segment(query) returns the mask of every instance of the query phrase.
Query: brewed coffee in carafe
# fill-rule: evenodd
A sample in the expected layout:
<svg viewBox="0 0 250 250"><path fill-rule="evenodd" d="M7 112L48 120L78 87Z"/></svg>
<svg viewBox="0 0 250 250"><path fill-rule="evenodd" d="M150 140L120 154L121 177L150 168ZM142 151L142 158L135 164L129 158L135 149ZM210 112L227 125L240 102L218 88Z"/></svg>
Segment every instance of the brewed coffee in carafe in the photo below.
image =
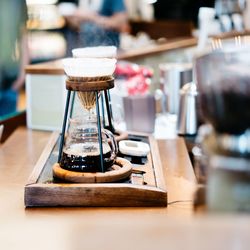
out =
<svg viewBox="0 0 250 250"><path fill-rule="evenodd" d="M68 134L65 145L63 151L61 162L61 167L65 169L73 171L86 172L96 172L100 171L100 149L97 124L96 117L92 116L87 116L82 119L70 119L70 122ZM107 171L109 167L113 165L117 152L117 145L114 137L112 133L106 129L102 129L102 151L104 170Z"/></svg>

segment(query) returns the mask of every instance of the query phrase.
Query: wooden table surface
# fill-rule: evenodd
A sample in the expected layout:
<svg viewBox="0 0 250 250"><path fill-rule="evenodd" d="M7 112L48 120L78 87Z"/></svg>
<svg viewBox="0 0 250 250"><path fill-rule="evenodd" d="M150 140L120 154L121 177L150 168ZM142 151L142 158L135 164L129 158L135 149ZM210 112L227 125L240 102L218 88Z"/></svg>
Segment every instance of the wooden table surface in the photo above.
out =
<svg viewBox="0 0 250 250"><path fill-rule="evenodd" d="M35 131L29 130L24 127L16 130L13 134L0 148L0 249L68 249L157 249L250 249L250 217L246 215L225 215L195 214L192 207L193 192L196 186L196 182L183 140L179 138L172 140L163 140L158 142L166 182L168 189L168 199L170 203L167 208L58 208L34 208L24 209L24 186L50 136L50 132Z"/></svg>

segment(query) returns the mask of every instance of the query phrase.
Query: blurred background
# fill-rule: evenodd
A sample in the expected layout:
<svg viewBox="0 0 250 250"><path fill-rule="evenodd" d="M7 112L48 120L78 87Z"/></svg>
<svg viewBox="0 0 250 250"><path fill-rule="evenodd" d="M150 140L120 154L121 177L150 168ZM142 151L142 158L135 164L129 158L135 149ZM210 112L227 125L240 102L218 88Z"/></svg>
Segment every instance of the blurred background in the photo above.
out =
<svg viewBox="0 0 250 250"><path fill-rule="evenodd" d="M168 39L180 37L191 36L198 24L198 11L201 6L214 7L214 0L178 0L174 1L154 0L126 0L127 11L130 27L129 31L121 35L121 49L127 50L137 46L133 38L137 38L138 47L143 43L162 42ZM64 57L68 46L70 51L75 45L76 41L71 38L71 42L67 39L65 30L67 26L63 14L65 14L78 5L78 0L72 0L68 1L62 0L26 0L28 8L28 16L27 27L29 31L29 40L32 62L39 62Z"/></svg>
<svg viewBox="0 0 250 250"><path fill-rule="evenodd" d="M22 79L15 88L9 84L15 82L11 71L10 77L1 68L5 62L1 60L6 48L0 45L0 84L6 76L11 92L18 93L18 111L24 110L23 123L27 122L28 128L42 130L60 130L64 114L64 107L66 99L65 74L61 58L72 57L72 49L103 45L115 45L119 52L114 56L118 59L115 72L115 86L110 92L115 129L151 133L158 139L174 139L179 135L184 136L190 158L196 169L203 170L204 155L199 146L207 134L213 134L210 130L197 130L207 123L210 114L214 123L213 116L221 108L221 115L217 119L230 117L230 122L226 121L222 128L216 124L224 142L224 132L232 133L229 143L230 154L234 155L239 153L241 162L243 144L243 158L247 155L248 159L245 164L249 169L249 103L250 99L249 76L239 81L241 74L249 71L249 58L245 52L237 54L239 60L238 64L232 65L234 60L225 63L222 59L229 58L223 54L219 61L217 56L198 62L197 58L204 52L213 52L228 46L240 48L250 44L250 0L110 0L23 0L27 8L27 19L24 23L27 39L29 62L21 60L22 68ZM0 32L4 27L7 35L0 37L0 42L9 34L19 30L7 27L8 22L1 22L1 13L8 17L1 9L0 5ZM201 86L213 86L217 89L211 98L203 94ZM229 89L236 101L223 102ZM229 79L218 83L215 72L222 78L229 75ZM231 151L231 146L235 151L235 140L239 145L239 152ZM204 175L196 174L203 182L206 178L206 171ZM231 158L220 161L230 166ZM202 107L209 115L200 115ZM16 16L20 15L20 9L16 8ZM198 97L205 96L202 103ZM5 47L10 47L5 38ZM228 102L229 109L223 106ZM226 63L231 67L223 68ZM243 128L237 129L243 122ZM12 46L13 53L17 47ZM11 0L17 4L19 0ZM218 180L218 188L222 185ZM221 198L217 196L219 205ZM17 42L12 38L13 45ZM235 78L230 76L235 72ZM237 116L243 113L243 118ZM246 183L249 189L249 179ZM247 202L247 212L250 207ZM246 200L249 201L248 191ZM216 134L212 139L216 140Z"/></svg>
<svg viewBox="0 0 250 250"><path fill-rule="evenodd" d="M194 55L198 50L204 49L208 37L227 34L234 39L235 35L229 32L247 32L250 25L250 14L248 0L177 0L173 1L167 0L124 0L127 23L122 29L119 29L119 43L113 44L118 46L118 57L119 61L125 60L131 63L130 68L130 72L125 72L127 79L131 79L131 74L137 77L133 77L133 81L127 81L128 85L132 85L139 81L143 83L140 87L148 87L149 90L155 90L159 89L161 84L164 92L164 72L169 70L159 65L163 63L191 63ZM85 46L83 42L82 35L81 25L74 21L73 13L80 7L83 11L88 4L94 11L100 5L100 1L96 0L26 0L27 10L27 20L26 24L28 41L29 57L29 64L31 65L53 61L66 57L72 56L72 49ZM18 106L18 110L25 110L27 105L27 95L24 83L19 91ZM128 70L127 65L123 64L118 64L118 70L121 75L117 74L117 84L119 89L119 80L124 78L124 74L123 70ZM93 37L101 39L100 32L96 30L95 36L90 36L90 45L94 47ZM160 47L168 44L170 42L175 49L165 51L165 47ZM175 90L178 91L183 84L193 79L189 77ZM100 45L112 45L105 41ZM221 42L212 44L215 47L220 45ZM185 42L185 39L197 39L191 41ZM158 112L159 110L159 103L155 105ZM99 16L99 23L103 21L101 16ZM178 105L173 113L177 113ZM145 77L144 72L149 72ZM174 45L178 41L180 45ZM138 70L134 70L136 65ZM185 50L180 47L186 47Z"/></svg>

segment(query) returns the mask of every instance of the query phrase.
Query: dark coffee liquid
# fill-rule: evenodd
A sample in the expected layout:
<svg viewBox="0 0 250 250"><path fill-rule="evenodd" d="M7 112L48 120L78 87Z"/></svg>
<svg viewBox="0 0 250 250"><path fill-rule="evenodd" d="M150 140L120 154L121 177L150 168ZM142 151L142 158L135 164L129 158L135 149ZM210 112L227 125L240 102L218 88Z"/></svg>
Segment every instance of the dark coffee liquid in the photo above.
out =
<svg viewBox="0 0 250 250"><path fill-rule="evenodd" d="M241 134L245 132L250 126L250 77L241 77L228 77L218 82L218 85L214 89L210 89L205 92L201 92L200 99L202 112L204 119L209 121L213 126L217 132L222 133L236 134Z"/></svg>
<svg viewBox="0 0 250 250"><path fill-rule="evenodd" d="M67 170L81 172L101 172L101 169L100 154L94 154L90 152L87 154L81 155L76 153L74 154L73 150L65 150L64 152L63 150L62 158L60 164L61 167ZM104 171L105 171L113 165L114 161L114 160L110 159L111 155L111 151L104 148L103 151Z"/></svg>

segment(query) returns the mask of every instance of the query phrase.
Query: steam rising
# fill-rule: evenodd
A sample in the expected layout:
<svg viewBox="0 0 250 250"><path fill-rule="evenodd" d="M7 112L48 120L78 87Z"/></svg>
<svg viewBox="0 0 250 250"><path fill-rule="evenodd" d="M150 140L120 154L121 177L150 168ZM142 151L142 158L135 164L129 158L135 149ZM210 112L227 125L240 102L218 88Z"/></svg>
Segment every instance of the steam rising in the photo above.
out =
<svg viewBox="0 0 250 250"><path fill-rule="evenodd" d="M76 48L83 47L105 46L114 46L119 47L119 33L115 31L111 30L107 30L95 24L91 23L85 23L80 26L80 31L73 31L68 29L65 34L67 42L67 52L66 56L72 56L72 55L71 51Z"/></svg>

